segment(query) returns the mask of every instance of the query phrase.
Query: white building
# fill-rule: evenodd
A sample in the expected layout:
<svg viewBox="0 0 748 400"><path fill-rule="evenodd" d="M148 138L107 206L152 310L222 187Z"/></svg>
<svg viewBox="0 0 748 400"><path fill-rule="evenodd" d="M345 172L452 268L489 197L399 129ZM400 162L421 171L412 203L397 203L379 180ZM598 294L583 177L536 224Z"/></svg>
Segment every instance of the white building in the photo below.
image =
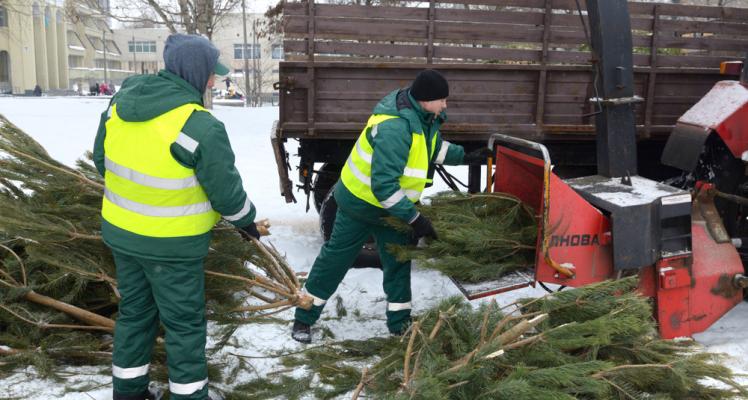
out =
<svg viewBox="0 0 748 400"><path fill-rule="evenodd" d="M114 39L123 54L122 59L123 63L129 71L139 74L144 74L155 73L164 68L163 55L164 42L171 32L165 28L127 28L114 30Z"/></svg>
<svg viewBox="0 0 748 400"><path fill-rule="evenodd" d="M221 53L221 58L231 70L230 78L235 88L244 94L245 88L243 56L247 56L249 67L249 81L251 86L255 78L260 82L261 92L268 102L274 92L272 85L278 80L278 63L282 60L283 54L282 41L278 38L262 38L254 27L254 21L262 21L264 16L258 13L247 15L247 52L242 52L243 42L242 15L237 13L223 17L221 24L216 27L212 40ZM170 33L167 28L128 28L114 30L114 40L122 53L122 61L123 67L135 73L154 73L163 68L163 49L165 41ZM218 81L215 87L226 90L225 83Z"/></svg>
<svg viewBox="0 0 748 400"><path fill-rule="evenodd" d="M68 0L67 47L70 88L75 84L84 92L88 91L89 85L104 82L119 84L132 73L123 67L122 60L122 50L114 40L113 32L105 18L101 17L99 13L73 0Z"/></svg>
<svg viewBox="0 0 748 400"><path fill-rule="evenodd" d="M45 91L68 87L68 81L66 43L65 39L66 23L63 10L57 7L55 2L24 0L19 0L12 2L0 2L0 93L22 94L31 92L37 84Z"/></svg>
<svg viewBox="0 0 748 400"><path fill-rule="evenodd" d="M86 91L89 83L108 81L117 83L132 73L121 68L121 51L112 39L112 33L105 19L86 7L72 0L66 1L62 7L55 1L46 2L37 0L17 0L0 2L0 93L22 94L32 92L37 83L43 91L59 91L71 88L76 85Z"/></svg>
<svg viewBox="0 0 748 400"><path fill-rule="evenodd" d="M282 36L270 37L261 37L261 23L264 19L264 15L259 13L247 14L247 46L246 51L242 51L243 45L243 30L241 13L234 13L224 17L216 28L212 40L221 52L223 60L228 63L231 70L231 78L243 93L245 88L244 79L244 61L243 56L247 56L248 62L250 87L256 78L260 82L261 92L265 97L269 97L274 92L273 83L278 81L278 74L279 63L283 58Z"/></svg>

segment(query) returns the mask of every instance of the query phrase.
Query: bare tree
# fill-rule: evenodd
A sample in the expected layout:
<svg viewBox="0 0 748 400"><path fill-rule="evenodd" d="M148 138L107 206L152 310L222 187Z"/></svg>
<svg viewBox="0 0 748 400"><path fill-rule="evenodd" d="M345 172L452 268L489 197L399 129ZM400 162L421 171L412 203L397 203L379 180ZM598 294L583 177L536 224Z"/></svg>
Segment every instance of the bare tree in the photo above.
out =
<svg viewBox="0 0 748 400"><path fill-rule="evenodd" d="M211 39L215 28L220 22L222 18L236 8L241 0L126 0L118 1L112 8L107 1L93 0L69 0L72 2L83 5L101 15L127 24L148 25L164 25L173 33L181 31L191 34L201 34Z"/></svg>

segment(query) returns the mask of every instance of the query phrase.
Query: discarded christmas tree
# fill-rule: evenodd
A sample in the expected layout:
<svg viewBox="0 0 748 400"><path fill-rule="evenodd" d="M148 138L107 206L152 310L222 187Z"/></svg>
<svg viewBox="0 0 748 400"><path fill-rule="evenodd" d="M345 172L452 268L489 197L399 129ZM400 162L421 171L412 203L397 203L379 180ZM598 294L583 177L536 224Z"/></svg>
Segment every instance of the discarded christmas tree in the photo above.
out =
<svg viewBox="0 0 748 400"><path fill-rule="evenodd" d="M659 340L648 299L638 295L636 278L627 278L555 293L536 299L526 299L501 308L494 303L487 303L476 309L462 299L451 298L418 317L404 337L341 342L311 349L305 353L288 357L283 361L289 366L305 366L312 371L301 379L285 379L282 387L294 387L297 393L305 386L319 398L330 398L341 393L353 393L352 398L401 399L570 399L742 399L748 397L748 390L735 382L732 370L720 364L720 355L701 352L696 343L690 340ZM250 382L254 388L263 388L255 399L270 398L281 382ZM243 398L238 387L234 398ZM317 380L323 385L311 385Z"/></svg>
<svg viewBox="0 0 748 400"><path fill-rule="evenodd" d="M100 237L100 213L103 180L89 162L79 161L75 170L52 159L40 145L0 115L0 289L0 342L8 347L0 350L2 369L32 363L43 372L51 372L52 360L97 363L110 356L111 342L106 335L113 330L119 297L112 255ZM214 229L210 252L205 262L207 309L209 319L225 323L239 323L263 316L253 313L268 309L270 313L293 306L309 306L309 299L300 292L300 284L293 270L273 246L256 240L247 241L229 224L220 224Z"/></svg>
<svg viewBox="0 0 748 400"><path fill-rule="evenodd" d="M514 271L528 269L534 264L537 224L533 211L514 196L500 193L469 194L458 192L444 192L431 197L429 204L418 206L419 211L431 220L439 239L429 241L423 247L409 246L391 246L390 250L401 260L419 260L422 267L438 270L450 277L467 282L475 282L499 278ZM390 224L407 233L410 227L390 218Z"/></svg>

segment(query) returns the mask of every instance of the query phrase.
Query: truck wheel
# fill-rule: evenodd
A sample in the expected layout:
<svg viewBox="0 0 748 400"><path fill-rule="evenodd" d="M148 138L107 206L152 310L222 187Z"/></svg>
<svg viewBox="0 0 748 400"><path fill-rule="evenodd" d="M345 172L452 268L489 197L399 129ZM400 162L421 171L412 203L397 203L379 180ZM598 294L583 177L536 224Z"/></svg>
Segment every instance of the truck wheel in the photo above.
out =
<svg viewBox="0 0 748 400"><path fill-rule="evenodd" d="M337 204L333 195L334 191L329 190L321 205L319 210L320 222L320 230L326 243L329 239L333 229L337 208ZM380 258L373 238L370 238L363 246L359 254L353 264L352 268L382 268Z"/></svg>
<svg viewBox="0 0 748 400"><path fill-rule="evenodd" d="M339 178L342 167L340 165L329 163L324 163L314 178L313 187L313 197L315 209L321 214L321 207L323 202L330 191Z"/></svg>

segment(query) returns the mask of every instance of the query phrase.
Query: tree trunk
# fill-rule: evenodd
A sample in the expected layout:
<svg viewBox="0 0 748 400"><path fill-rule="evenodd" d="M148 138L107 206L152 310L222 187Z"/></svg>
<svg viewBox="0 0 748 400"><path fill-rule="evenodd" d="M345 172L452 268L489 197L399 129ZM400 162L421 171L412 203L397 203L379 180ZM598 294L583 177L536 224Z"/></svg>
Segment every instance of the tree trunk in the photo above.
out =
<svg viewBox="0 0 748 400"><path fill-rule="evenodd" d="M99 326L109 328L113 331L115 323L113 320L88 311L50 297L39 294L33 291L29 291L25 296L26 299L37 304L43 305L65 313L76 319L93 326Z"/></svg>

